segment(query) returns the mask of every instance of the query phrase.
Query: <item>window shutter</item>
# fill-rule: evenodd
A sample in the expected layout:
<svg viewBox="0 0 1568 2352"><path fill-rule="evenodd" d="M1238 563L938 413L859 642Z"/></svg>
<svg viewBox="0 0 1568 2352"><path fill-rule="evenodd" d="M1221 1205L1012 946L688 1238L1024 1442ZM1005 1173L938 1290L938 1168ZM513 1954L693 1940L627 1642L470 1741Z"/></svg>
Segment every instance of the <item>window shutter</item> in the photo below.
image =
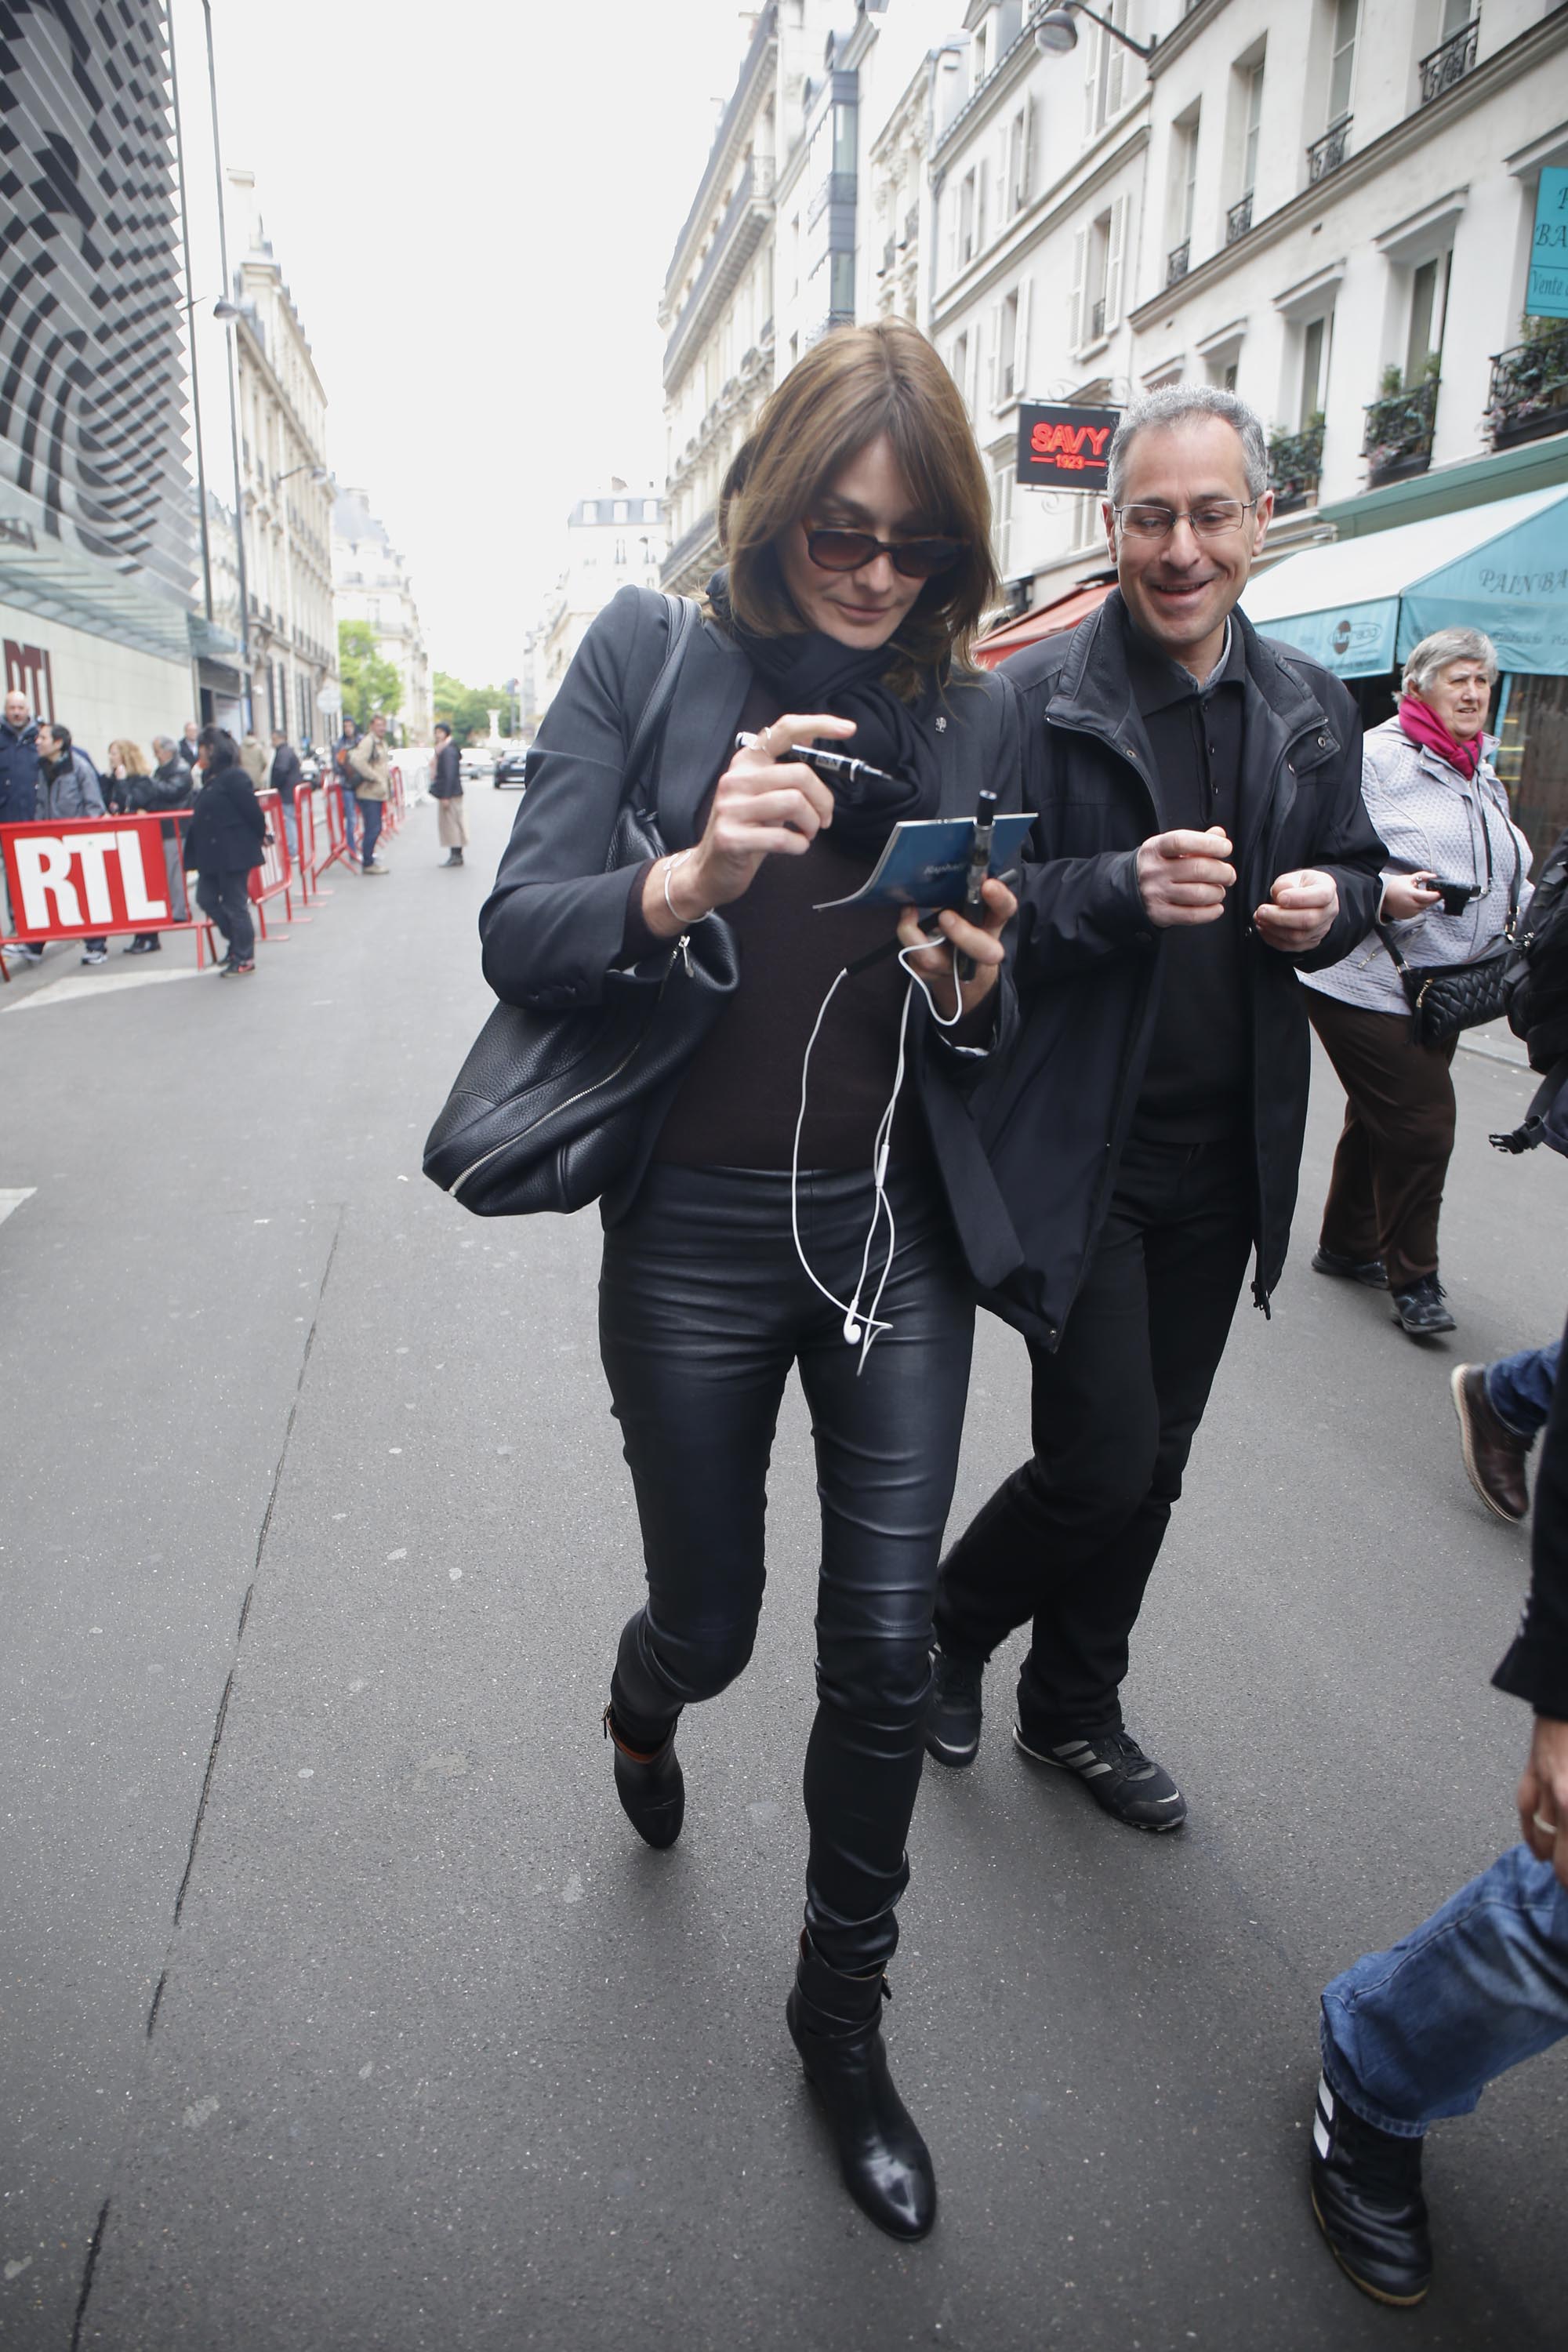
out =
<svg viewBox="0 0 1568 2352"><path fill-rule="evenodd" d="M1014 360L1014 393L1020 401L1027 397L1028 341L1030 305L1032 280L1026 278L1020 281L1018 288Z"/></svg>
<svg viewBox="0 0 1568 2352"><path fill-rule="evenodd" d="M1130 197L1124 194L1115 200L1111 211L1106 265L1105 288L1105 320L1108 330L1121 321L1126 241Z"/></svg>
<svg viewBox="0 0 1568 2352"><path fill-rule="evenodd" d="M978 165L976 179L974 236L974 249L977 254L984 250L987 241L986 224L990 173L989 158L982 157Z"/></svg>
<svg viewBox="0 0 1568 2352"><path fill-rule="evenodd" d="M966 404L972 419L979 419L979 397L982 371L982 345L985 322L984 313L976 312L971 328L969 362L969 381L965 390Z"/></svg>
<svg viewBox="0 0 1568 2352"><path fill-rule="evenodd" d="M1096 26L1089 37L1083 42L1084 66L1083 100L1084 107L1082 137L1086 142L1092 138L1097 128L1096 105L1098 70L1101 48L1108 37Z"/></svg>
<svg viewBox="0 0 1568 2352"><path fill-rule="evenodd" d="M1073 254L1073 278L1069 314L1070 343L1075 351L1082 347L1086 340L1085 291L1088 230L1080 227L1074 233Z"/></svg>
<svg viewBox="0 0 1568 2352"><path fill-rule="evenodd" d="M988 316L988 406L993 412L997 408L1001 396L1000 371L1002 304L994 303L991 307Z"/></svg>
<svg viewBox="0 0 1568 2352"><path fill-rule="evenodd" d="M1036 132L1037 101L1032 95L1026 100L1022 157L1017 201L1021 210L1029 201L1032 182L1033 150Z"/></svg>

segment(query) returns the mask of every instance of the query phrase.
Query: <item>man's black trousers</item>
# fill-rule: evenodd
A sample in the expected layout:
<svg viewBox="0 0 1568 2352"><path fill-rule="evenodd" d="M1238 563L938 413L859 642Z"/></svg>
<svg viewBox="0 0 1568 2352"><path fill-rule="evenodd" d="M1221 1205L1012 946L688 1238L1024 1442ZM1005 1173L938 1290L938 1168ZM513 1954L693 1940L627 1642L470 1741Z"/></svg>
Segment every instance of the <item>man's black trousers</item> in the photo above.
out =
<svg viewBox="0 0 1568 2352"><path fill-rule="evenodd" d="M1016 1627L1033 1620L1033 1642L1019 1679L1020 1726L1031 1742L1054 1743L1119 1724L1129 1642L1229 1329L1252 1242L1253 1185L1247 1143L1151 1144L1134 1137L1125 1150L1110 1213L1057 1353L1032 1346L1032 1456L990 1499L943 1561L934 1620L941 1647L952 1657L983 1661Z"/></svg>
<svg viewBox="0 0 1568 2352"><path fill-rule="evenodd" d="M617 1730L636 1748L658 1745L689 1703L717 1696L751 1657L763 1594L765 1485L777 1414L792 1368L797 1367L814 1424L822 1545L815 1604L816 1713L805 1753L804 1792L809 1832L805 1920L821 1958L847 1974L885 1967L897 1943L896 1905L910 1874L905 1845L923 1763L922 1729L931 1681L931 1601L958 1460L973 1337L973 1291L934 1174L912 1173L889 1184L899 1244L878 1313L889 1325L866 1357L844 1338L844 1313L813 1288L792 1244L789 1172L655 1165L626 1219L606 1232L600 1295L601 1349L635 1486L647 1572L647 1598L624 1629L610 1692ZM801 1174L801 1241L816 1275L843 1301L853 1295L874 1205L868 1172ZM883 1222L871 1257L879 1270L888 1232ZM811 1634L801 1621L795 1633L803 1654Z"/></svg>

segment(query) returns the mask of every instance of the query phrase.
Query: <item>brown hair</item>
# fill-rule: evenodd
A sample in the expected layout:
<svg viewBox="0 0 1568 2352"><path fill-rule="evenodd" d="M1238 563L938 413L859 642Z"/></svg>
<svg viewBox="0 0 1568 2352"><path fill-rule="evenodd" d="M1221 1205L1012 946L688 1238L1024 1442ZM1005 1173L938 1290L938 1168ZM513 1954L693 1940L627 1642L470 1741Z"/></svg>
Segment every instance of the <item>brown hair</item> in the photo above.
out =
<svg viewBox="0 0 1568 2352"><path fill-rule="evenodd" d="M139 746L127 740L118 739L108 746L107 761L111 771L116 764L123 766L129 775L146 776L150 772L146 760Z"/></svg>
<svg viewBox="0 0 1568 2352"><path fill-rule="evenodd" d="M889 646L891 681L901 693L918 692L925 673L968 663L970 645L999 587L990 550L990 499L984 468L957 387L930 341L906 320L886 320L832 331L814 344L767 400L755 428L731 463L720 495L719 532L727 562L730 605L741 626L768 637L803 634L805 625L785 587L775 548L782 532L805 520L831 480L870 442L886 435L928 531L962 541L963 551L952 569L926 583Z"/></svg>

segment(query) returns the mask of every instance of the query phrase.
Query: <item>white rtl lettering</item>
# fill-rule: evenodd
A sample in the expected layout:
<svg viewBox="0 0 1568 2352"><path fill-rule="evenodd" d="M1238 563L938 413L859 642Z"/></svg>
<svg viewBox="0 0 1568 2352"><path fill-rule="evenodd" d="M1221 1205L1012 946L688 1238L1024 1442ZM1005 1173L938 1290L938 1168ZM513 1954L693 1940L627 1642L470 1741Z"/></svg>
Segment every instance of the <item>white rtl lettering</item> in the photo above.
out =
<svg viewBox="0 0 1568 2352"><path fill-rule="evenodd" d="M25 925L28 929L79 929L83 922L77 893L69 878L72 854L67 843L58 838L35 836L17 838L12 845ZM56 905L52 916L48 903L51 896Z"/></svg>
<svg viewBox="0 0 1568 2352"><path fill-rule="evenodd" d="M70 845L80 866L87 908L87 920L106 924L113 919L113 910L106 870L107 858L114 847L116 835L95 832L73 836Z"/></svg>
<svg viewBox="0 0 1568 2352"><path fill-rule="evenodd" d="M122 888L128 919L132 921L166 921L170 916L167 898L155 899L149 895L142 853L142 835L137 829L116 832Z"/></svg>

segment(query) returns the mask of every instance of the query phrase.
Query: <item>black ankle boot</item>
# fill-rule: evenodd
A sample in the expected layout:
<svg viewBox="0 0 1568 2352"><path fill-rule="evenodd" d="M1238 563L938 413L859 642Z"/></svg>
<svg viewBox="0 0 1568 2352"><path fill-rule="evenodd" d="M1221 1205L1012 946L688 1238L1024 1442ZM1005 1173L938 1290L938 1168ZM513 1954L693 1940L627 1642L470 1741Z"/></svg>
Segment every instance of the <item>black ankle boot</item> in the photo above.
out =
<svg viewBox="0 0 1568 2352"><path fill-rule="evenodd" d="M842 2176L852 2198L878 2227L900 2239L919 2240L931 2229L936 2214L936 2189L930 2152L890 2079L880 2028L881 2001L889 1995L884 1976L853 1977L833 1970L821 1959L803 1931L795 1983L786 2004L786 2021L808 2079L821 2099L835 2137Z"/></svg>
<svg viewBox="0 0 1568 2352"><path fill-rule="evenodd" d="M614 1780L622 1809L646 1843L659 1850L672 1845L679 1835L684 1815L684 1784L682 1769L675 1749L674 1729L659 1748L647 1753L626 1746L616 1728L611 1706L605 1706L603 1717L605 1736L614 1743Z"/></svg>
<svg viewBox="0 0 1568 2352"><path fill-rule="evenodd" d="M1310 2194L1314 2214L1339 2264L1354 2284L1378 2302L1406 2307L1421 2302L1427 2291L1433 2268L1426 2210L1421 2185L1423 2138L1387 2134L1357 2116L1320 2078L1310 2158Z"/></svg>

